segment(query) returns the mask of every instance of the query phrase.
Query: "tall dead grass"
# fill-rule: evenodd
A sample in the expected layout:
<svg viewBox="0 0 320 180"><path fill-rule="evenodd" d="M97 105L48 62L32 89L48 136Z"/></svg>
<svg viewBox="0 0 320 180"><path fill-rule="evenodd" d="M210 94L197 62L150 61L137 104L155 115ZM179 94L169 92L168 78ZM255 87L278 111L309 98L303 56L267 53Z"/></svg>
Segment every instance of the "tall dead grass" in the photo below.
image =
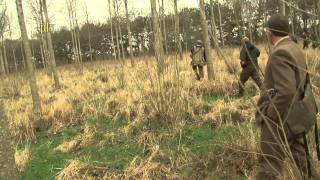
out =
<svg viewBox="0 0 320 180"><path fill-rule="evenodd" d="M176 66L172 57L167 59L165 72L161 75L156 74L156 63L148 57L136 61L134 69L126 62L120 66L120 62L112 61L101 61L85 65L82 72L72 66L68 66L59 68L62 87L59 91L54 89L52 80L43 71L37 72L37 77L42 106L42 121L47 125L49 132L55 134L61 132L64 128L79 123L84 125L84 117L88 116L101 117L109 117L114 120L121 119L126 119L131 121L118 132L128 134L132 129L146 125L151 121L156 121L171 128L173 134L180 131L185 122L199 123L209 123L216 127L229 123L236 125L245 121L252 122L255 110L249 101L235 100L231 98L236 92L238 87L235 75L239 75L240 71L238 49L231 49L224 50L229 63L232 68L232 72L228 71L224 61L215 57L214 65L216 80L211 82L206 79L202 81L196 81L189 61L177 61ZM27 81L21 76L7 78L0 81L1 85L0 90L5 102L11 131L19 140L36 139L32 111L32 102ZM169 178L160 175L161 173L169 175L172 179L177 175L169 168L157 163L154 157L161 156L162 150L156 148L157 141L151 139L152 135L141 134L141 143L152 152L146 160L135 161L124 171L122 175L110 174L106 177L119 177L131 179L148 178ZM86 173L85 169L96 169L93 166L74 161L59 175L58 179L77 177ZM232 148L250 152L255 151L256 143L255 136L252 132L245 141L239 144L232 145ZM308 50L307 54L310 70L315 74L319 75L319 61L318 51ZM192 161L189 156L181 156L176 160L178 165ZM263 71L267 59L266 54L263 50L259 63ZM209 96L218 98L213 102L205 103L201 100L201 96ZM221 151L221 154L230 154L236 158L245 155L231 151ZM319 78L314 77L313 80L319 101ZM255 161L252 156L244 156L242 163ZM248 173L247 170L252 168L251 166L238 169L243 173ZM232 166L238 167L243 164L232 164L230 159L225 161ZM254 88L253 82L248 82L247 89ZM207 159L217 159L219 155L207 157ZM257 93L252 99L255 100L259 97ZM72 176L74 172L80 172L76 175ZM181 147L182 151L188 151ZM230 96L231 100L226 101Z"/></svg>

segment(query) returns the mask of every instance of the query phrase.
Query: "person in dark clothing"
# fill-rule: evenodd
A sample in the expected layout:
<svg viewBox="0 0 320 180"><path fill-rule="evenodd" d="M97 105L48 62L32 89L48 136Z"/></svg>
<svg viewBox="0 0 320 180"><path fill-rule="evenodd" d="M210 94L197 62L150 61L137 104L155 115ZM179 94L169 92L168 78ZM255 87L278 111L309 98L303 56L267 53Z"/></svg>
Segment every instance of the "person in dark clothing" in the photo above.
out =
<svg viewBox="0 0 320 180"><path fill-rule="evenodd" d="M310 39L309 35L307 31L304 31L302 36L303 40L303 49L307 49L308 48L310 43Z"/></svg>
<svg viewBox="0 0 320 180"><path fill-rule="evenodd" d="M262 86L262 81L259 75L259 71L258 70L259 68L257 60L260 55L260 53L259 49L252 44L247 37L246 37L241 40L242 48L240 54L240 62L242 69L242 71L240 75L239 88L239 92L238 96L243 96L244 94L244 86L247 81L250 77L254 80L260 90Z"/></svg>

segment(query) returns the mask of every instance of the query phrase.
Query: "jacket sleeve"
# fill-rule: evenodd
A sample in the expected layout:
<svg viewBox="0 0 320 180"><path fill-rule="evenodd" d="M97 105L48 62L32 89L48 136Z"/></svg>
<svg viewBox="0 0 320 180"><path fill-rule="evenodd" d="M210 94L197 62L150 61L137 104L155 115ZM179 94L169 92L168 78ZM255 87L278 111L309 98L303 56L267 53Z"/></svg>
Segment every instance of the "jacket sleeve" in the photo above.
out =
<svg viewBox="0 0 320 180"><path fill-rule="evenodd" d="M256 47L254 47L255 55L256 58L260 57L260 50Z"/></svg>
<svg viewBox="0 0 320 180"><path fill-rule="evenodd" d="M290 62L289 56L283 51L278 51L273 54L270 60L272 62L270 62L272 78L274 82L274 88L275 88L277 92L275 96L272 99L267 110L267 116L272 119L276 121L279 119L279 114L281 119L282 118L284 117L287 110L292 102L293 99L296 92L296 85L295 72Z"/></svg>
<svg viewBox="0 0 320 180"><path fill-rule="evenodd" d="M244 45L241 50L240 53L240 60L242 61L246 61L247 59L247 51L245 45Z"/></svg>

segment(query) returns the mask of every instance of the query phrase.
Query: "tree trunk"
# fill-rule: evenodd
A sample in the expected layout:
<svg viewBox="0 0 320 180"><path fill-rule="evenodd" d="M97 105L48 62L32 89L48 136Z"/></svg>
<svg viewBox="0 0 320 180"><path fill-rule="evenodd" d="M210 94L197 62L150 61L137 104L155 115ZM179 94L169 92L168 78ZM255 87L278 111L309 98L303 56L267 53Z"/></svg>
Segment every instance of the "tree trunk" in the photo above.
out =
<svg viewBox="0 0 320 180"><path fill-rule="evenodd" d="M41 19L40 28L41 29L40 34L42 49L44 54L43 58L44 57L43 61L45 62L45 67L47 67L49 63L49 70L48 73L49 75L49 72L52 72L52 67L50 66L49 62L50 60L49 56L50 56L49 54L47 42L47 38L46 38L44 33L46 33L42 30L45 25L46 27L46 25L43 14L43 4L42 0L39 0L40 8L40 12L41 16L40 14Z"/></svg>
<svg viewBox="0 0 320 180"><path fill-rule="evenodd" d="M2 54L2 50L0 48L0 67L1 65L0 70L0 75L2 75L6 76L6 72L4 59Z"/></svg>
<svg viewBox="0 0 320 180"><path fill-rule="evenodd" d="M75 26L76 42L79 61L81 65L81 72L83 69L83 65L82 52L81 48L80 35L80 30L77 17L77 12L75 8L74 10L74 19L73 17L75 25ZM76 8L76 5L75 6Z"/></svg>
<svg viewBox="0 0 320 180"><path fill-rule="evenodd" d="M21 41L20 45L21 49L20 47L21 50L22 60L23 69L25 70L27 68L27 64L24 51L23 42L24 41Z"/></svg>
<svg viewBox="0 0 320 180"><path fill-rule="evenodd" d="M89 46L90 58L91 63L93 61L92 52L91 37L91 30L89 22L89 16L87 8L86 9L86 16L88 17L86 17L88 28L88 42Z"/></svg>
<svg viewBox="0 0 320 180"><path fill-rule="evenodd" d="M223 56L222 55L221 49L220 49L217 36L217 30L215 22L215 19L213 5L213 0L210 0L210 9L211 19L210 17L211 25L211 31L214 44L214 46L219 57Z"/></svg>
<svg viewBox="0 0 320 180"><path fill-rule="evenodd" d="M41 106L40 97L38 93L38 89L36 79L32 61L31 51L27 33L26 25L25 24L24 15L22 7L22 0L16 0L17 11L18 15L19 24L21 32L22 39L24 48L28 70L28 77L31 91L33 103L33 108L34 112L36 115L36 117L40 115L41 113Z"/></svg>
<svg viewBox="0 0 320 180"><path fill-rule="evenodd" d="M164 0L162 0L161 11L161 18L163 31L162 35L163 33L163 40L165 52L167 54L169 53L168 50L167 36L166 29L166 21L165 17L164 4Z"/></svg>
<svg viewBox="0 0 320 180"><path fill-rule="evenodd" d="M178 9L177 4L177 0L174 0L174 4L175 18L175 33L176 53L179 53L179 57L181 61L183 59L182 46L180 36L179 19Z"/></svg>
<svg viewBox="0 0 320 180"><path fill-rule="evenodd" d="M6 72L6 74L9 74L10 72L9 66L8 62L6 49L5 42L3 35L2 36L2 46L3 54L4 64Z"/></svg>
<svg viewBox="0 0 320 180"><path fill-rule="evenodd" d="M118 15L116 15L118 27L119 34L120 38L119 36L120 42L119 40L121 49L122 54L121 52L122 56L122 59L125 59L125 53L123 45L123 38L122 34L121 25L120 19L119 16L120 18L119 11L119 5L117 0L116 2L116 14Z"/></svg>
<svg viewBox="0 0 320 180"><path fill-rule="evenodd" d="M47 4L46 0L43 0L43 9L45 16L46 22L49 26L49 31L47 32L46 33L47 42L49 54L50 63L53 76L55 84L55 88L58 89L60 88L60 85L58 73L56 66L56 63L54 51L50 29L50 23L47 8Z"/></svg>
<svg viewBox="0 0 320 180"><path fill-rule="evenodd" d="M200 18L202 29L203 40L205 49L205 54L207 61L208 79L211 80L215 79L215 76L214 72L212 59L211 54L211 47L208 32L208 26L205 13L205 5L204 0L200 0L199 4L200 8Z"/></svg>
<svg viewBox="0 0 320 180"><path fill-rule="evenodd" d="M87 27L88 39L89 51L90 59L91 63L93 61L92 52L91 37L91 30L89 22L89 15L88 10L86 5L86 12L85 10L86 15L86 19L88 28Z"/></svg>
<svg viewBox="0 0 320 180"><path fill-rule="evenodd" d="M236 24L236 25L238 28L238 40L240 41L243 35L242 32L242 28L244 28L240 25L239 18L237 12L237 7L236 5L237 1L234 1L233 8L234 16Z"/></svg>
<svg viewBox="0 0 320 180"><path fill-rule="evenodd" d="M253 38L252 25L253 25L252 21L251 14L248 14L248 23L249 37L251 43L253 43ZM246 7L251 11L252 11L251 5L250 7Z"/></svg>
<svg viewBox="0 0 320 180"><path fill-rule="evenodd" d="M119 41L121 49L122 60L123 59L125 59L125 53L123 43L122 32L120 24L120 22L118 19L118 27L119 31L118 29L119 33Z"/></svg>
<svg viewBox="0 0 320 180"><path fill-rule="evenodd" d="M11 49L14 62L15 73L16 72L18 71L18 67L17 60L15 54L15 49L13 44L11 42L11 48L10 46ZM11 25L12 24L8 23L9 31L10 38L13 43L12 31L11 26Z"/></svg>
<svg viewBox="0 0 320 180"><path fill-rule="evenodd" d="M128 4L127 0L124 0L125 5L126 17L126 21L128 22L126 22L128 34L128 40L130 52L130 57L131 65L134 66L133 55L132 39L131 30L130 23L130 19L128 9Z"/></svg>
<svg viewBox="0 0 320 180"><path fill-rule="evenodd" d="M74 52L72 52L75 59L75 62L78 66L80 62L78 61L76 49L76 43L75 38L74 27L72 11L72 5L70 1L67 1L67 5L69 17L70 30L71 34L72 42L72 51Z"/></svg>
<svg viewBox="0 0 320 180"><path fill-rule="evenodd" d="M291 30L293 35L295 35L295 16L294 9L290 6L291 21Z"/></svg>
<svg viewBox="0 0 320 180"><path fill-rule="evenodd" d="M82 67L83 67L83 63L82 52L81 47L80 34L80 30L77 22L76 32L77 36L77 40L76 38L77 41L78 55L81 66Z"/></svg>
<svg viewBox="0 0 320 180"><path fill-rule="evenodd" d="M154 40L154 47L155 55L157 62L158 74L160 74L163 72L164 68L164 52L163 48L161 31L159 21L158 12L157 14L156 0L150 0L151 6L152 22L153 26Z"/></svg>
<svg viewBox="0 0 320 180"><path fill-rule="evenodd" d="M114 40L113 27L112 11L111 4L110 0L108 0L109 6L110 24L111 22L110 26L111 40L112 45L113 53L114 58L117 59L116 51L115 46Z"/></svg>
<svg viewBox="0 0 320 180"><path fill-rule="evenodd" d="M92 50L91 37L91 31L90 33L91 29L90 31L90 26L88 23L88 41L89 45L90 59L91 63L93 61L92 52L93 54Z"/></svg>
<svg viewBox="0 0 320 180"><path fill-rule="evenodd" d="M31 47L31 53L32 59L32 63L34 67L35 70L36 68L36 62L34 56L35 58L34 44L32 40L30 41Z"/></svg>
<svg viewBox="0 0 320 180"><path fill-rule="evenodd" d="M222 24L222 19L221 14L220 3L218 3L218 7L219 19L220 35L221 43L222 41L222 46L224 46L224 38Z"/></svg>
<svg viewBox="0 0 320 180"><path fill-rule="evenodd" d="M318 0L317 6L316 10L317 8L318 20L320 20L320 1ZM320 22L319 21L319 24L317 25L318 27L318 32L317 30L319 36L320 34L320 24L319 26Z"/></svg>
<svg viewBox="0 0 320 180"><path fill-rule="evenodd" d="M41 38L41 47L43 52L41 53L43 53L43 57L44 67L46 68L48 67L49 55L47 47L47 42L45 38L43 33L40 34ZM50 66L49 68L51 68Z"/></svg>
<svg viewBox="0 0 320 180"><path fill-rule="evenodd" d="M47 68L45 58L43 44L41 39L40 42L40 49L41 57L44 70L45 69Z"/></svg>
<svg viewBox="0 0 320 180"><path fill-rule="evenodd" d="M14 60L14 64L15 72L18 72L18 65L15 53L15 50L13 46L11 47L13 59Z"/></svg>
<svg viewBox="0 0 320 180"><path fill-rule="evenodd" d="M240 14L239 18L240 16L240 21L242 22L241 29L242 36L239 37L242 39L242 37L247 35L247 32L245 28L245 22L243 16L243 9L244 7L245 9L243 0L239 1L242 3L240 3L240 7L239 10Z"/></svg>
<svg viewBox="0 0 320 180"><path fill-rule="evenodd" d="M278 0L280 1L280 14L283 14L281 15L286 16L286 6L285 2L281 1L283 0Z"/></svg>
<svg viewBox="0 0 320 180"><path fill-rule="evenodd" d="M118 58L121 59L120 43L119 39L119 35L118 22L119 24L117 16L117 10L115 1L113 1L114 9L114 15L116 20L115 25L116 34L117 50Z"/></svg>

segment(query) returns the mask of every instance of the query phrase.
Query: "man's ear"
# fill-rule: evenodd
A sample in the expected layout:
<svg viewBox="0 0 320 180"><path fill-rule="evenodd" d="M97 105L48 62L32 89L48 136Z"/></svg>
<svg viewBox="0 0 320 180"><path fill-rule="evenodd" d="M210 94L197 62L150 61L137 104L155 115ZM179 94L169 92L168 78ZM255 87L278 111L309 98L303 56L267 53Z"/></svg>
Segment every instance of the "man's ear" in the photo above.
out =
<svg viewBox="0 0 320 180"><path fill-rule="evenodd" d="M267 30L266 33L269 39L270 38L271 39L273 35L271 31L269 30Z"/></svg>

